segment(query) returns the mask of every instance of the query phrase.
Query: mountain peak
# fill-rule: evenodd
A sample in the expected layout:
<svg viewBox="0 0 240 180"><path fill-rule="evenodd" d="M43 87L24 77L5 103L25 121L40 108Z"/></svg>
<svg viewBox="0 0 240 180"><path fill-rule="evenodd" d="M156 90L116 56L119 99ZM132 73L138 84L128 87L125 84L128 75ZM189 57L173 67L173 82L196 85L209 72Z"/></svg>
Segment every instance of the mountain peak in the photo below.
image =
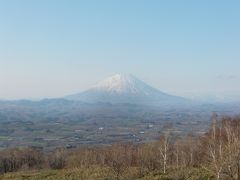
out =
<svg viewBox="0 0 240 180"><path fill-rule="evenodd" d="M95 86L94 85L93 89L110 92L113 93L136 93L137 89L136 84L139 80L132 75L130 74L116 74L112 76L111 76L100 82Z"/></svg>
<svg viewBox="0 0 240 180"><path fill-rule="evenodd" d="M130 74L116 74L112 76L105 79L86 91L85 92L73 95L67 97L67 99L74 100L78 100L91 103L103 102L108 103L118 103L141 104L163 104L183 101L183 98L169 95L158 90L152 87Z"/></svg>

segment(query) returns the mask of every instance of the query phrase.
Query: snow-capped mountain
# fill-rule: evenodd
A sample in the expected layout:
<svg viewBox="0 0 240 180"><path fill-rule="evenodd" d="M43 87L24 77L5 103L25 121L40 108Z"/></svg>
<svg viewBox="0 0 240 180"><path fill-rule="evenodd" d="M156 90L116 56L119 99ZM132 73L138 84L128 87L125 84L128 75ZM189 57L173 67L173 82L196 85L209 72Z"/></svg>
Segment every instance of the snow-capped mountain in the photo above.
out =
<svg viewBox="0 0 240 180"><path fill-rule="evenodd" d="M185 99L180 97L169 95L158 90L148 85L142 81L138 79L132 75L124 74L117 74L104 80L88 90L84 92L77 94L65 97L70 100L77 100L86 102L91 103L96 103L100 102L107 103L121 103L144 104L159 104L180 103L185 101Z"/></svg>

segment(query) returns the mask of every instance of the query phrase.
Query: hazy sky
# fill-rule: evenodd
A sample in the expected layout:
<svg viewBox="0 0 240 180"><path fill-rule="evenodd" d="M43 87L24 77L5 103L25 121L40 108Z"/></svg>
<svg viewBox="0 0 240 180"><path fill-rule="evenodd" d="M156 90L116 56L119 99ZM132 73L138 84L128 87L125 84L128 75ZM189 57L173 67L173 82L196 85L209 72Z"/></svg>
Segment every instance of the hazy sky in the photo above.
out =
<svg viewBox="0 0 240 180"><path fill-rule="evenodd" d="M180 95L186 92L195 92L199 93L231 91L240 92L240 1L203 0L199 1L189 0L171 0L167 1L155 0L97 0L93 1L89 0L82 1L78 0L41 0L37 1L29 0L0 0L0 99L38 98L45 97L57 97L79 92L93 85L100 80L117 73L131 73L153 86L166 92Z"/></svg>

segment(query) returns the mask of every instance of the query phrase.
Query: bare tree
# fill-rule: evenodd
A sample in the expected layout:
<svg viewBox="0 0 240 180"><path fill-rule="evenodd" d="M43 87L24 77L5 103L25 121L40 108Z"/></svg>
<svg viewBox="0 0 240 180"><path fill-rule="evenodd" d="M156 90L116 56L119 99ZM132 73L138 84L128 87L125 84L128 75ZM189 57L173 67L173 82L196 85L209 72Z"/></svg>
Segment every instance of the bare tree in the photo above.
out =
<svg viewBox="0 0 240 180"><path fill-rule="evenodd" d="M167 167L168 155L169 151L170 139L171 135L170 128L165 127L168 128L165 131L163 136L161 137L159 145L159 151L163 161L163 172L165 175Z"/></svg>

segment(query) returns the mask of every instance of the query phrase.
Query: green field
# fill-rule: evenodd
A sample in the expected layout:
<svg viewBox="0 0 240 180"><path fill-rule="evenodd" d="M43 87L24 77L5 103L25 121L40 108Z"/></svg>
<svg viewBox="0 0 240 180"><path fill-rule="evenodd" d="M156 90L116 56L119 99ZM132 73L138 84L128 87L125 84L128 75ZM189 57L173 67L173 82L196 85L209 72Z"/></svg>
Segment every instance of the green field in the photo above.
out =
<svg viewBox="0 0 240 180"><path fill-rule="evenodd" d="M0 141L10 140L11 138L7 136L0 136Z"/></svg>

